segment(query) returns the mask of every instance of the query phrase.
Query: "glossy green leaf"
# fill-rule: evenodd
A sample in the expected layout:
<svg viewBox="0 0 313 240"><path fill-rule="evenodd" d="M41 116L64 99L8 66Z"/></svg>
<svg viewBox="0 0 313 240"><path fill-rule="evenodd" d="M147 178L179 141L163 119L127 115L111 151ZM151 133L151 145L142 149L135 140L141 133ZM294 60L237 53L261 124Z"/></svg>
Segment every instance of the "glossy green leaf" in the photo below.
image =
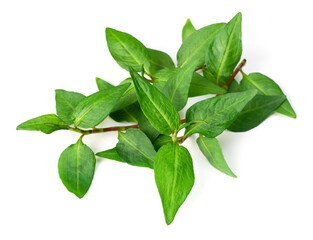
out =
<svg viewBox="0 0 313 240"><path fill-rule="evenodd" d="M220 171L232 177L236 177L236 175L232 172L224 158L222 151L222 150L217 139L215 138L208 138L201 135L200 135L198 139L197 138L197 143L201 151L205 156L213 167L214 167Z"/></svg>
<svg viewBox="0 0 313 240"><path fill-rule="evenodd" d="M41 116L29 120L18 125L16 129L21 130L40 131L44 133L49 134L57 130L66 129L67 129L67 124L60 119L59 117L54 114L49 114Z"/></svg>
<svg viewBox="0 0 313 240"><path fill-rule="evenodd" d="M98 78L96 78L96 83L99 90L99 91L104 90L110 88L115 86L102 79Z"/></svg>
<svg viewBox="0 0 313 240"><path fill-rule="evenodd" d="M156 153L152 144L148 137L139 129L130 128L125 132L119 132L118 137L119 141L116 146L117 152L120 158L131 165L145 167L153 168L154 164L154 160Z"/></svg>
<svg viewBox="0 0 313 240"><path fill-rule="evenodd" d="M226 90L220 87L208 80L204 77L197 73L194 73L191 81L188 95L189 97L193 97L205 95L210 94L222 94L226 93Z"/></svg>
<svg viewBox="0 0 313 240"><path fill-rule="evenodd" d="M203 76L208 80L213 83L216 84L216 80L214 76L212 74L207 68L208 67L202 67Z"/></svg>
<svg viewBox="0 0 313 240"><path fill-rule="evenodd" d="M73 122L71 116L74 109L77 105L85 96L82 94L75 92L71 92L59 89L55 90L56 109L58 117L62 119L62 120L70 126Z"/></svg>
<svg viewBox="0 0 313 240"><path fill-rule="evenodd" d="M59 159L58 166L59 175L63 183L70 192L74 193L77 197L82 198L87 192L92 182L94 174L96 161L95 156L92 150L79 139L76 144L71 145L63 151Z"/></svg>
<svg viewBox="0 0 313 240"><path fill-rule="evenodd" d="M155 160L155 168L154 170L156 183L161 199L166 222L169 226L173 220L179 208L183 203L192 189L194 182L194 175L192 159L187 149L182 146L173 143L169 143L161 147L157 153Z"/></svg>
<svg viewBox="0 0 313 240"><path fill-rule="evenodd" d="M118 122L125 122L123 121L129 122L133 122L138 123L139 119L139 116L141 113L142 112L138 103L139 102L136 102L120 110L110 113L110 117L114 120Z"/></svg>
<svg viewBox="0 0 313 240"><path fill-rule="evenodd" d="M117 161L122 162L126 162L120 158L117 152L116 146L115 148L110 149L105 151L99 152L95 155L98 156L99 156L99 157L108 159Z"/></svg>
<svg viewBox="0 0 313 240"><path fill-rule="evenodd" d="M154 77L153 86L154 86L160 91L162 91L166 83L172 75L176 73L179 69L177 68L165 68L155 73Z"/></svg>
<svg viewBox="0 0 313 240"><path fill-rule="evenodd" d="M143 64L146 70L149 70L150 64L150 56L148 51L146 47L139 41L135 38L129 34L115 30L111 28L106 28L106 38L109 50L112 56L121 67L127 70L131 67L137 72L140 72Z"/></svg>
<svg viewBox="0 0 313 240"><path fill-rule="evenodd" d="M230 86L229 86L227 91L230 93L239 92L241 91L239 83L234 79L231 83Z"/></svg>
<svg viewBox="0 0 313 240"><path fill-rule="evenodd" d="M177 54L177 63L178 67L183 67L190 64L194 65L197 67L204 65L205 61L205 54L207 50L209 45L219 31L226 23L219 23L217 24L213 24L200 29L195 32L186 39L181 46Z"/></svg>
<svg viewBox="0 0 313 240"><path fill-rule="evenodd" d="M158 136L153 142L154 147L157 152L162 146L167 144L173 142L172 137L169 137L171 136L161 134L161 135Z"/></svg>
<svg viewBox="0 0 313 240"><path fill-rule="evenodd" d="M183 28L182 33L182 40L183 42L192 34L196 31L195 27L192 25L194 24L192 24L190 19L187 19L187 20Z"/></svg>
<svg viewBox="0 0 313 240"><path fill-rule="evenodd" d="M247 75L243 73L243 77L240 83L240 86L242 90L256 89L257 90L259 94L270 96L280 96L284 95L284 94L280 87L273 80L262 74L258 73L252 73L248 75ZM291 106L288 100L286 99L279 108L276 109L276 112L280 113L293 118L296 118L296 114L292 107Z"/></svg>
<svg viewBox="0 0 313 240"><path fill-rule="evenodd" d="M198 102L193 105L187 110L186 117L186 122L191 122L191 125L186 128L185 136L189 136L195 133L199 133L211 138L215 137L222 133L234 120L249 101L256 95L257 91L255 90L248 91L237 93L229 93L215 97L211 98Z"/></svg>
<svg viewBox="0 0 313 240"><path fill-rule="evenodd" d="M216 83L220 86L224 86L231 75L234 69L238 63L240 59L242 52L241 29L241 24L242 16L239 12L233 19L224 26L214 39L209 45L206 57L206 63L208 70L216 78Z"/></svg>
<svg viewBox="0 0 313 240"><path fill-rule="evenodd" d="M175 68L175 65L173 61L169 55L164 52L148 48L148 50L150 57L150 66L149 73L153 75L158 71L165 68Z"/></svg>
<svg viewBox="0 0 313 240"><path fill-rule="evenodd" d="M135 87L137 95L138 101L143 112L151 124L161 133L168 135L171 133L175 132L178 128L180 124L180 117L177 111L172 103L156 88L140 76L133 70L131 69L130 73L134 82Z"/></svg>
<svg viewBox="0 0 313 240"><path fill-rule="evenodd" d="M234 132L242 132L247 131L256 127L264 121L274 111L285 101L286 97L284 96L274 96L256 95L243 109L239 114L237 118L232 123L227 129Z"/></svg>
<svg viewBox="0 0 313 240"><path fill-rule="evenodd" d="M160 134L160 132L154 128L146 117L143 113L142 110L138 115L138 122L140 130L144 132L147 137L152 141L154 141Z"/></svg>
<svg viewBox="0 0 313 240"><path fill-rule="evenodd" d="M137 98L135 88L133 82L131 78L126 78L128 79L123 80L119 85L129 84L129 86L117 102L112 110L112 112L123 109L124 108L136 102L137 102Z"/></svg>

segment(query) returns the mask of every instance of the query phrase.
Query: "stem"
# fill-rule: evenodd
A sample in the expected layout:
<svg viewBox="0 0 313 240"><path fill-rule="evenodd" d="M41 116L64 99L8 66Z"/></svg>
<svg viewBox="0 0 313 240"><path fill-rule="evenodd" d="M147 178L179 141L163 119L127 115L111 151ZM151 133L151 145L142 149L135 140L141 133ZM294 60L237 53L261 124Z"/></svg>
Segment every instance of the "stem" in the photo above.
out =
<svg viewBox="0 0 313 240"><path fill-rule="evenodd" d="M195 71L201 70L206 67L206 65L202 65L202 66L196 68Z"/></svg>
<svg viewBox="0 0 313 240"><path fill-rule="evenodd" d="M229 89L228 88L234 79L236 75L237 75L240 70L241 72L242 67L246 64L246 59L243 59L240 63L236 68L232 74L223 88L225 89Z"/></svg>
<svg viewBox="0 0 313 240"><path fill-rule="evenodd" d="M69 130L80 133L83 135L87 135L91 134L107 132L114 131L123 131L130 128L139 128L139 126L137 123L136 125L124 126L111 127L105 128L94 128L90 130L84 130L77 128L68 127Z"/></svg>

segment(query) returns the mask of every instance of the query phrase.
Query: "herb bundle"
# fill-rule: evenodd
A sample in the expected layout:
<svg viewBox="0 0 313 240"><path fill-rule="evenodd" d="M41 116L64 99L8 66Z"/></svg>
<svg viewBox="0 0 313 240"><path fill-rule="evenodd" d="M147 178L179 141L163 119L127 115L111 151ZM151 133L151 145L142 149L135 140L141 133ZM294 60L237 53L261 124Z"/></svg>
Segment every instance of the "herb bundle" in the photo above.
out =
<svg viewBox="0 0 313 240"><path fill-rule="evenodd" d="M80 134L78 141L68 147L61 153L58 164L59 175L66 188L80 198L84 197L92 182L95 170L96 158L91 148L83 143L83 136L111 131L118 131L118 142L115 148L98 152L97 156L130 164L130 165L154 169L155 180L161 199L166 223L171 224L178 210L189 194L194 184L193 162L189 151L181 144L191 135L198 134L197 145L213 167L230 176L236 177L227 164L218 141L216 137L224 131L243 132L255 128L275 111L295 119L296 114L280 88L272 79L260 73L245 74L242 70L246 60L241 60L242 51L241 28L241 13L237 13L228 23L217 23L196 30L188 18L181 35L183 42L177 53L177 67L170 56L163 52L147 48L133 36L110 28L106 28L106 39L110 53L119 65L130 73L130 77L115 86L99 78L95 79L99 91L89 96L59 89L55 91L56 109L57 114L48 114L26 121L18 126L17 130L36 130L48 134L58 130L70 130ZM217 95L193 104L187 111L184 120L178 114L185 106L189 97L203 96L210 94ZM96 128L108 116L118 122L132 122L133 125ZM239 84L234 78L240 70L242 74L242 79Z"/></svg>

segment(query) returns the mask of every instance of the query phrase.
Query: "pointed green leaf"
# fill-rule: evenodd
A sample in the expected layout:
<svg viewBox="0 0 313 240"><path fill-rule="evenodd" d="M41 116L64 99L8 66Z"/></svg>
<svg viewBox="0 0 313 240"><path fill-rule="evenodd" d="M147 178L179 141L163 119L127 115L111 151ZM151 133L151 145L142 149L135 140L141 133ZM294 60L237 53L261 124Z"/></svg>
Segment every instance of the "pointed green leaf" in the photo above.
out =
<svg viewBox="0 0 313 240"><path fill-rule="evenodd" d="M153 85L154 86L160 91L162 91L165 85L169 78L179 70L178 68L165 68L161 70L160 70L154 74L154 78Z"/></svg>
<svg viewBox="0 0 313 240"><path fill-rule="evenodd" d="M206 60L208 71L212 73L216 80L216 83L220 86L224 86L227 81L228 80L239 61L242 53L241 28L241 22L242 16L239 12L232 20L225 25L210 44L207 51Z"/></svg>
<svg viewBox="0 0 313 240"><path fill-rule="evenodd" d="M158 71L165 68L175 68L175 65L173 61L169 55L164 52L148 48L148 50L150 57L150 66L149 73L153 75Z"/></svg>
<svg viewBox="0 0 313 240"><path fill-rule="evenodd" d="M143 112L150 122L159 132L167 135L176 131L180 124L180 117L177 111L172 103L156 88L140 76L133 70L131 69L130 73L134 82L135 87L137 95L138 101Z"/></svg>
<svg viewBox="0 0 313 240"><path fill-rule="evenodd" d="M82 198L87 192L92 182L94 174L96 161L93 151L79 139L76 144L71 145L63 151L59 159L58 165L59 175L63 183L70 192L74 193L77 197Z"/></svg>
<svg viewBox="0 0 313 240"><path fill-rule="evenodd" d="M273 80L262 74L258 73L251 73L247 75L243 73L243 78L240 83L240 86L242 90L256 89L257 90L259 94L270 96L279 96L284 95L284 94L280 87ZM276 109L276 112L280 113L293 118L296 118L296 114L290 104L288 100L286 99L280 107Z"/></svg>
<svg viewBox="0 0 313 240"><path fill-rule="evenodd" d="M157 152L162 146L172 142L172 140L173 142L172 137L169 137L171 136L161 134L161 135L158 136L153 142L154 147Z"/></svg>
<svg viewBox="0 0 313 240"><path fill-rule="evenodd" d="M187 20L183 28L182 33L182 41L184 42L190 35L196 31L195 27L192 25L194 24L192 24L190 19L187 19Z"/></svg>
<svg viewBox="0 0 313 240"><path fill-rule="evenodd" d="M234 79L231 83L229 87L228 88L228 92L230 93L239 92L241 91L239 83Z"/></svg>
<svg viewBox="0 0 313 240"><path fill-rule="evenodd" d="M226 24L224 23L220 23L216 24L213 24L200 29L195 32L186 39L181 46L177 54L177 63L178 67L182 67L191 64L197 67L204 65L205 61L205 54L208 48L208 47L212 40L223 26Z"/></svg>
<svg viewBox="0 0 313 240"><path fill-rule="evenodd" d="M122 162L126 162L120 158L117 152L116 146L115 148L110 149L105 151L99 152L95 155L97 156L108 159L117 161Z"/></svg>
<svg viewBox="0 0 313 240"><path fill-rule="evenodd" d="M136 102L120 110L110 113L110 117L114 120L118 122L125 122L123 121L132 122L138 123L139 119L139 115L141 114L141 110L139 105L138 102Z"/></svg>
<svg viewBox="0 0 313 240"><path fill-rule="evenodd" d="M193 97L205 95L210 94L222 94L226 93L226 90L220 87L208 80L204 77L197 73L194 73L191 81L188 95L189 97Z"/></svg>
<svg viewBox="0 0 313 240"><path fill-rule="evenodd" d="M123 109L124 108L136 102L137 102L137 98L135 88L133 82L131 78L126 78L128 79L123 80L119 85L129 84L129 86L126 91L125 91L121 97L117 102L112 110L112 112Z"/></svg>
<svg viewBox="0 0 313 240"><path fill-rule="evenodd" d="M102 79L98 78L96 78L96 83L99 90L99 91L104 90L110 88L115 86Z"/></svg>
<svg viewBox="0 0 313 240"><path fill-rule="evenodd" d="M25 130L36 131L40 131L44 133L49 134L57 130L66 129L68 127L66 123L62 121L59 117L54 114L48 114L46 115L40 116L29 120L17 126L16 130Z"/></svg>
<svg viewBox="0 0 313 240"><path fill-rule="evenodd" d="M106 28L106 38L108 47L110 52L112 56L121 67L127 70L131 67L137 72L140 72L143 64L146 70L149 70L150 64L150 58L149 53L146 47L142 43L132 36L124 32L121 32L110 28Z"/></svg>
<svg viewBox="0 0 313 240"><path fill-rule="evenodd" d="M140 130L144 132L147 137L152 141L154 141L160 134L160 132L154 128L146 117L143 113L142 110L138 115L138 122Z"/></svg>
<svg viewBox="0 0 313 240"><path fill-rule="evenodd" d="M169 143L161 147L157 153L155 160L155 168L154 170L156 183L161 199L166 222L169 226L173 220L179 208L183 203L192 189L194 182L194 175L192 159L187 149L182 146L173 143Z"/></svg>
<svg viewBox="0 0 313 240"><path fill-rule="evenodd" d="M186 122L191 122L191 125L186 128L185 136L189 136L195 133L199 133L211 138L215 137L222 133L234 120L249 101L256 95L257 91L255 90L248 91L237 93L229 93L215 97L211 98L198 102L193 105L187 110L186 117Z"/></svg>
<svg viewBox="0 0 313 240"><path fill-rule="evenodd" d="M64 91L66 90L57 89L55 92L56 108L57 114L63 121L69 125L73 123L71 116L74 109L77 105L85 96L82 94L74 92Z"/></svg>
<svg viewBox="0 0 313 240"><path fill-rule="evenodd" d="M129 84L124 84L119 86L100 91L89 96L81 100L76 107L73 112L72 116L74 125L84 128L89 128L94 127L101 123L110 113L116 103L120 98L129 86Z"/></svg>
<svg viewBox="0 0 313 240"><path fill-rule="evenodd" d="M236 176L231 170L227 164L225 160L223 155L222 150L217 139L215 138L208 138L201 135L200 135L198 139L197 138L197 143L201 151L205 156L213 167L214 167L220 171L232 177L236 177Z"/></svg>
<svg viewBox="0 0 313 240"><path fill-rule="evenodd" d="M125 132L119 132L118 137L119 141L116 146L117 152L120 158L131 165L144 167L148 167L153 169L154 164L154 160L156 153L152 144L148 137L139 129L130 128Z"/></svg>

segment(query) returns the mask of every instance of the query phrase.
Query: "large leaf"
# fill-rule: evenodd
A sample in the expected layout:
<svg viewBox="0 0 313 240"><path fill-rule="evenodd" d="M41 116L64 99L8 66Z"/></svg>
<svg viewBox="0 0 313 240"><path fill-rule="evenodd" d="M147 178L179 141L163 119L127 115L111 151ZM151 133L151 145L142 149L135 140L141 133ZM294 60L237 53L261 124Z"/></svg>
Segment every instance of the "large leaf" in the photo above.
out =
<svg viewBox="0 0 313 240"><path fill-rule="evenodd" d="M175 65L173 61L169 55L164 52L148 48L148 50L150 57L150 66L149 73L153 75L158 71L165 68L174 68L175 66Z"/></svg>
<svg viewBox="0 0 313 240"><path fill-rule="evenodd" d="M113 160L121 162L125 162L124 160L120 158L117 152L116 146L115 148L114 148L100 152L96 153L96 157L97 156L104 158Z"/></svg>
<svg viewBox="0 0 313 240"><path fill-rule="evenodd" d="M173 220L179 208L183 203L192 189L194 182L194 175L192 159L187 149L182 146L173 143L169 143L161 147L157 153L155 160L155 168L154 170L156 183L161 199L166 222L169 226Z"/></svg>
<svg viewBox="0 0 313 240"><path fill-rule="evenodd" d="M222 133L234 120L249 101L256 95L257 91L255 90L248 91L237 93L229 93L212 98L207 99L196 103L190 107L187 111L186 116L186 122L192 122L186 129L185 135L189 136L195 133L199 133L211 138L215 137Z"/></svg>
<svg viewBox="0 0 313 240"><path fill-rule="evenodd" d="M247 131L256 127L260 124L276 109L283 103L286 98L285 96L272 96L256 95L243 109L239 114L237 118L232 123L227 129L234 132L242 132Z"/></svg>
<svg viewBox="0 0 313 240"><path fill-rule="evenodd" d="M200 29L195 32L186 39L181 46L177 54L177 63L178 67L182 67L189 64L196 65L197 68L205 64L205 54L208 48L208 47L212 40L223 26L226 24L224 23L219 23L217 24L213 24Z"/></svg>
<svg viewBox="0 0 313 240"><path fill-rule="evenodd" d="M94 174L96 161L93 151L79 139L76 144L71 145L63 151L59 159L58 166L59 175L63 183L70 192L74 193L77 197L82 198L87 192L92 182Z"/></svg>
<svg viewBox="0 0 313 240"><path fill-rule="evenodd" d="M129 122L133 122L138 123L139 119L139 114L140 116L142 112L138 103L139 102L136 102L120 110L110 113L110 117L114 120L118 122L122 122L126 121Z"/></svg>
<svg viewBox="0 0 313 240"><path fill-rule="evenodd" d="M255 89L257 90L259 94L270 96L280 96L284 95L284 94L280 87L271 79L264 75L260 73L251 73L247 75L243 73L243 78L240 83L240 86L242 90ZM296 114L292 107L291 106L288 100L286 99L279 108L276 109L276 112L280 113L293 118L296 118Z"/></svg>
<svg viewBox="0 0 313 240"><path fill-rule="evenodd" d="M165 68L161 70L157 71L154 76L153 86L154 86L160 91L162 91L166 83L172 75L176 73L179 69L180 68Z"/></svg>
<svg viewBox="0 0 313 240"><path fill-rule="evenodd" d="M73 123L71 116L74 109L77 105L85 96L82 94L75 92L71 92L59 89L58 88L55 92L56 108L57 114L63 121L69 125Z"/></svg>
<svg viewBox="0 0 313 240"><path fill-rule="evenodd" d="M223 155L222 150L217 139L215 138L208 138L201 135L200 135L198 139L197 138L197 143L201 151L205 156L213 167L226 174L233 177L237 177L236 176L231 170L227 164L225 160Z"/></svg>
<svg viewBox="0 0 313 240"><path fill-rule="evenodd" d="M183 28L182 33L182 41L185 41L190 35L196 31L195 27L192 25L194 24L192 24L190 19L187 19L187 20Z"/></svg>
<svg viewBox="0 0 313 240"><path fill-rule="evenodd" d="M116 103L120 98L129 86L129 84L124 84L122 85L97 92L81 100L76 107L73 112L72 116L74 125L84 128L89 128L97 126L100 123L107 117L113 108Z"/></svg>
<svg viewBox="0 0 313 240"><path fill-rule="evenodd" d="M134 82L136 90L138 101L143 112L148 119L151 124L161 133L168 135L168 134L173 133L177 130L180 124L180 117L177 111L172 103L156 88L140 76L133 70L131 69L130 73Z"/></svg>
<svg viewBox="0 0 313 240"><path fill-rule="evenodd" d="M241 20L242 18L241 13L238 13L231 21L226 24L216 36L213 41L209 45L206 57L206 62L208 70L215 78L218 85L222 86L226 83L240 59L242 52L241 29Z"/></svg>
<svg viewBox="0 0 313 240"><path fill-rule="evenodd" d="M144 67L148 72L150 65L150 58L149 53L146 47L142 43L132 36L126 33L115 30L111 28L106 28L106 38L109 50L112 56L121 67L127 70L129 70L130 67L134 69L135 71L140 72L142 68L142 64Z"/></svg>
<svg viewBox="0 0 313 240"><path fill-rule="evenodd" d="M124 132L119 132L118 137L119 141L116 146L117 152L120 158L131 165L153 168L154 164L154 160L156 153L154 147L149 139L142 131L138 129L131 128Z"/></svg>
<svg viewBox="0 0 313 240"><path fill-rule="evenodd" d="M49 134L57 130L66 129L67 129L67 124L60 119L59 117L54 114L49 114L41 116L29 120L18 125L16 129L21 130L40 131L44 133Z"/></svg>
<svg viewBox="0 0 313 240"><path fill-rule="evenodd" d="M106 81L102 79L98 78L96 78L96 82L97 86L100 91L103 90L113 87L115 86Z"/></svg>

